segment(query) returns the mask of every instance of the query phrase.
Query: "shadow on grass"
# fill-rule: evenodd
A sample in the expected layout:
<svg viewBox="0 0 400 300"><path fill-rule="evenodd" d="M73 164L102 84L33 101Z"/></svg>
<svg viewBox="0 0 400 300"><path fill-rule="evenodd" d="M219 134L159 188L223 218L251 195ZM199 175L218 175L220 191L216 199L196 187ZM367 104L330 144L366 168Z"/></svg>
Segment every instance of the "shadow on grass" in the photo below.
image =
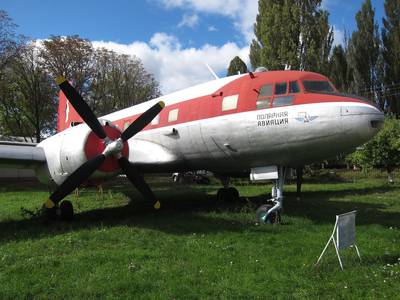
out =
<svg viewBox="0 0 400 300"><path fill-rule="evenodd" d="M133 201L126 205L122 206L94 209L77 213L71 223L56 221L47 221L40 217L36 217L20 220L12 220L0 222L0 241L11 240L19 240L45 237L72 231L103 227L110 227L122 225L140 228L152 229L173 234L209 233L226 231L235 232L241 232L250 228L254 228L254 222L249 220L239 220L222 213L227 212L236 212L245 209L245 205L236 203L216 203L215 196L209 195L204 191L187 189L188 194L180 192L180 197L176 198L169 193L169 198L159 197L163 208L159 211L155 211L153 207L143 200ZM135 199L139 198L136 193L126 192L126 195ZM190 197L185 196L181 195L190 195Z"/></svg>
<svg viewBox="0 0 400 300"><path fill-rule="evenodd" d="M396 190L400 192L400 188L395 186L387 186L383 187L374 187L359 189L344 189L336 191L324 191L306 192L302 193L301 201L296 200L296 193L286 193L286 197L284 207L284 213L291 216L304 217L309 219L316 223L331 223L335 221L335 215L355 210L357 210L357 224L361 225L376 224L387 226L393 226L397 227L399 225L398 221L400 217L400 212L396 212L384 211L388 207L383 203L379 203L378 198L374 203L349 200L344 201L334 200L351 196L362 196L377 195Z"/></svg>
<svg viewBox="0 0 400 300"><path fill-rule="evenodd" d="M168 192L161 191L157 192L162 204L162 210L156 211L145 202L132 201L128 205L117 207L93 209L76 214L75 219L72 223L52 222L45 224L37 218L0 222L0 240L16 240L38 238L83 229L98 228L102 226L109 227L121 225L151 229L174 234L207 233L230 231L228 232L241 232L251 230L257 230L252 218L235 218L234 213L248 213L252 214L259 205L263 204L268 195L263 194L256 197L242 198L236 203L216 203L215 196L207 193L208 188L184 187L183 190ZM295 198L295 193L287 193L284 205L284 215L307 218L318 224L326 223L333 224L335 215L356 209L358 213L357 224L379 224L387 226L398 226L400 213L383 211L385 207L383 204L352 201L338 201L329 199L354 195L367 195L399 189L398 187L388 187L382 188L372 187L364 189L354 188L342 189L338 191L320 191L303 193L302 200L298 201ZM121 191L131 198L137 198L135 193Z"/></svg>

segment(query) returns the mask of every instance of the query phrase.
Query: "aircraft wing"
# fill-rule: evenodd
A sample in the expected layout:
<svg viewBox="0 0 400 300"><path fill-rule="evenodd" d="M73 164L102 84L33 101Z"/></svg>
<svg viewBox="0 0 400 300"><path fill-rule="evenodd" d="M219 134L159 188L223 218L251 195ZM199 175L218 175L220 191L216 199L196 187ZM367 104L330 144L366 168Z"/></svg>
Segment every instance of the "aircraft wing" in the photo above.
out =
<svg viewBox="0 0 400 300"><path fill-rule="evenodd" d="M169 149L160 144L138 138L134 138L129 141L130 156L130 162L134 164L139 167L142 171L147 172L162 172L170 166L173 165L177 165L180 161L178 157Z"/></svg>
<svg viewBox="0 0 400 300"><path fill-rule="evenodd" d="M36 144L25 143L7 142L0 142L0 167L4 168L27 169L34 168L45 163L46 163L46 159L45 154L43 149L36 147Z"/></svg>

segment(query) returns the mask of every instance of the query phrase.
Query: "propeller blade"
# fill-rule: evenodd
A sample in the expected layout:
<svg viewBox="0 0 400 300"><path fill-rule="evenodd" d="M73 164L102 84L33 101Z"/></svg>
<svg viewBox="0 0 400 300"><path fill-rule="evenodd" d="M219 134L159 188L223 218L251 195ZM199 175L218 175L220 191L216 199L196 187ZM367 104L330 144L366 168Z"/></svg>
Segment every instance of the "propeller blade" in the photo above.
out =
<svg viewBox="0 0 400 300"><path fill-rule="evenodd" d="M154 194L151 190L149 186L147 184L144 179L133 165L129 163L128 159L122 156L122 157L118 159L118 162L121 168L126 175L130 181L139 191L144 197L147 200L151 201L152 204L155 209L159 209L161 204L160 203L156 198Z"/></svg>
<svg viewBox="0 0 400 300"><path fill-rule="evenodd" d="M165 106L164 102L160 101L142 114L122 133L121 138L124 141L128 140L139 132L151 122L160 112Z"/></svg>
<svg viewBox="0 0 400 300"><path fill-rule="evenodd" d="M75 89L63 76L56 78L56 82L65 95L79 115L92 130L100 139L106 139L106 134L98 120L88 105L81 96Z"/></svg>
<svg viewBox="0 0 400 300"><path fill-rule="evenodd" d="M101 154L86 162L76 170L57 188L55 192L53 192L49 199L46 203L46 208L52 208L76 188L83 182L103 163L105 159L105 155Z"/></svg>

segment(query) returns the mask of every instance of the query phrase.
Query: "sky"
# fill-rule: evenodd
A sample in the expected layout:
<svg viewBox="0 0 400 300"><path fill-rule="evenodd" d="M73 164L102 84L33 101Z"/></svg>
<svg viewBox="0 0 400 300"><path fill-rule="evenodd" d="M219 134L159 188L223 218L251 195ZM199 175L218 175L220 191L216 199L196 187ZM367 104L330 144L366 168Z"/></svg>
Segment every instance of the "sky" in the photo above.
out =
<svg viewBox="0 0 400 300"><path fill-rule="evenodd" d="M18 26L17 32L34 39L45 39L53 35L78 35L93 42L95 47L105 47L120 53L135 55L141 59L146 69L159 81L161 89L164 94L213 79L205 64L208 64L219 76L225 76L230 60L237 55L243 59L249 67L249 45L253 37L253 26L258 10L258 0L107 0L71 0L65 1L43 0L0 0L0 9L5 10ZM355 14L361 7L363 0L324 0L322 5L330 14L330 21L335 33L335 44L343 42L345 32L351 32L356 28ZM376 20L380 24L384 13L383 0L371 0L376 10Z"/></svg>

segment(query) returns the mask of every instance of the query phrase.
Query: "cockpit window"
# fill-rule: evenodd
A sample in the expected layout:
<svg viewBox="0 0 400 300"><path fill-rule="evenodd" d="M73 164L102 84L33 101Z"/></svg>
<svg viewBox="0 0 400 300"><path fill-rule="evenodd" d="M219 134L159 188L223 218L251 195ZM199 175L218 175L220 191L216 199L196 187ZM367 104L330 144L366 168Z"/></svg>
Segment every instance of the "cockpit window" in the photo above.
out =
<svg viewBox="0 0 400 300"><path fill-rule="evenodd" d="M314 93L335 93L335 91L332 87L330 83L327 81L303 81L304 90L307 92Z"/></svg>
<svg viewBox="0 0 400 300"><path fill-rule="evenodd" d="M273 90L273 85L271 84L265 84L267 85L263 85L260 90L258 98L272 96Z"/></svg>
<svg viewBox="0 0 400 300"><path fill-rule="evenodd" d="M275 107L288 106L293 104L294 96L292 95L288 95L290 96L283 96L275 97L272 104L272 107Z"/></svg>
<svg viewBox="0 0 400 300"><path fill-rule="evenodd" d="M281 83L277 83L275 87L275 95L279 95L286 94L287 88L287 82L283 82Z"/></svg>
<svg viewBox="0 0 400 300"><path fill-rule="evenodd" d="M290 82L289 83L289 93L299 93L300 91L299 85L297 81L292 81Z"/></svg>

